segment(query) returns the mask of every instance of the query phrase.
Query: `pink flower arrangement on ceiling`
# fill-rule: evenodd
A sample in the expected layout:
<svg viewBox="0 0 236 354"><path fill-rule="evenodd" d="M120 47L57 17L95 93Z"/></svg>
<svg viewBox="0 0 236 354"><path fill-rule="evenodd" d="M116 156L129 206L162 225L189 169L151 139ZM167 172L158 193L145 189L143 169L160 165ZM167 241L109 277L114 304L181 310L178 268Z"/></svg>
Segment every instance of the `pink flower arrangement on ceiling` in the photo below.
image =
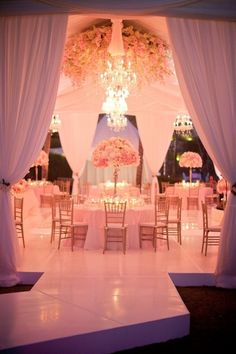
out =
<svg viewBox="0 0 236 354"><path fill-rule="evenodd" d="M111 26L93 26L93 27L81 33L71 36L66 43L65 47L63 64L62 69L65 75L71 78L73 82L79 85L89 76L95 79L106 69L106 64L108 60L112 61L111 57L107 50L111 40L112 30ZM125 52L125 61L131 63L132 70L136 73L138 83L161 81L166 76L172 73L169 67L170 51L166 42L153 34L137 30L133 26L129 26L122 29L123 40Z"/></svg>
<svg viewBox="0 0 236 354"><path fill-rule="evenodd" d="M33 166L45 166L49 164L49 161L48 154L43 150L42 149L37 159L34 163Z"/></svg>
<svg viewBox="0 0 236 354"><path fill-rule="evenodd" d="M92 155L92 161L95 167L108 167L110 166L116 168L126 165L131 165L138 166L140 162L140 158L138 153L135 149L133 145L127 140L123 138L117 137L113 137L109 139L101 141L96 147Z"/></svg>
<svg viewBox="0 0 236 354"><path fill-rule="evenodd" d="M202 167L202 159L200 155L198 153L189 151L184 153L180 156L179 165L180 167L193 168L198 168Z"/></svg>

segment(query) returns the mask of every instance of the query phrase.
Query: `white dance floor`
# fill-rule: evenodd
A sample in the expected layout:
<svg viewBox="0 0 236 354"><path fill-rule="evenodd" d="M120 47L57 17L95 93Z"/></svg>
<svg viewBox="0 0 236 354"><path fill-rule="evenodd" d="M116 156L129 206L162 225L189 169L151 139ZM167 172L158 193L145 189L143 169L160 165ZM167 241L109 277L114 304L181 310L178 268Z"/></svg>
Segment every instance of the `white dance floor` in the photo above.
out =
<svg viewBox="0 0 236 354"><path fill-rule="evenodd" d="M149 244L142 250L127 250L126 256L120 251L111 250L103 254L101 250L84 250L76 246L72 253L69 244L62 244L61 249L57 251L57 241L50 245L50 213L45 209L36 209L26 221L26 249L23 248L19 239L21 257L19 270L23 283L29 283L43 273L30 292L4 294L0 295L0 350L8 349L7 353L90 353L112 353L117 351L185 336L189 333L190 314L178 294L175 285L212 285L213 275L215 269L218 247L209 247L208 256L201 255L201 246L202 236L200 211L183 211L183 237L182 246L176 243L175 239L171 238L169 252L165 242L159 242L156 254Z"/></svg>

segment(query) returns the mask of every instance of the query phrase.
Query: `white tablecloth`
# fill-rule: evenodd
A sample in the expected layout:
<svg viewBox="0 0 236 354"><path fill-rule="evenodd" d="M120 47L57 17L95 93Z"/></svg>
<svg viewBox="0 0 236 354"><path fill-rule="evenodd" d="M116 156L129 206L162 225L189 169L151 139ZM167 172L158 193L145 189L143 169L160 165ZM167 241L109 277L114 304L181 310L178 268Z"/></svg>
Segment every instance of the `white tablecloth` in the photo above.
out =
<svg viewBox="0 0 236 354"><path fill-rule="evenodd" d="M46 185L40 184L33 184L28 186L28 187L24 193L18 195L18 197L20 197L24 198L23 211L24 218L26 218L32 215L33 214L35 214L35 210L39 208L40 206L40 195L43 194L59 194L60 192L59 188L57 185L49 184L44 184Z"/></svg>
<svg viewBox="0 0 236 354"><path fill-rule="evenodd" d="M86 208L84 205L74 206L74 221L84 221L88 223L88 231L84 247L86 249L98 249L103 248L104 242L104 233L105 217L105 213L104 209L97 207L90 207ZM146 205L143 207L138 207L131 209L127 209L125 223L128 224L127 241L127 248L134 249L139 248L139 223L146 221L154 221L154 207L151 205Z"/></svg>
<svg viewBox="0 0 236 354"><path fill-rule="evenodd" d="M167 194L177 195L178 196L182 198L182 208L185 209L187 208L187 196L189 196L189 188L192 188L190 187L183 186L181 185L175 184L174 188L172 187L167 187ZM213 193L213 189L210 187L200 186L199 189L199 209L201 209L201 204L202 200L204 203L205 199L205 196L214 194ZM169 193L168 189L171 188L173 188L169 191L174 193Z"/></svg>

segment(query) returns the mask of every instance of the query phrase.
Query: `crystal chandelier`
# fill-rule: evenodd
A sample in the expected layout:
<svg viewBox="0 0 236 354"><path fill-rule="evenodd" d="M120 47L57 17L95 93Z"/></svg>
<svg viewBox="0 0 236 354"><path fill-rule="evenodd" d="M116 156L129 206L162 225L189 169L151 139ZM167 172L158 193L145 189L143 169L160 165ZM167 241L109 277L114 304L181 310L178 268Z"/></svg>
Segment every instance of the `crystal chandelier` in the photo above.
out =
<svg viewBox="0 0 236 354"><path fill-rule="evenodd" d="M131 90L136 84L136 74L132 72L131 67L130 61L126 67L123 59L119 57L115 57L112 64L109 60L107 63L107 70L101 74L101 84L105 90L106 94L111 91L126 98L129 94Z"/></svg>
<svg viewBox="0 0 236 354"><path fill-rule="evenodd" d="M61 122L61 121L58 114L54 115L53 114L49 129L49 131L53 133L58 132L58 127L60 126Z"/></svg>
<svg viewBox="0 0 236 354"><path fill-rule="evenodd" d="M123 58L125 54L124 52L122 34L122 21L118 19L111 21L113 22L111 42L109 48L109 52L111 55L111 61L107 61L107 68L105 72L101 74L101 86L104 88L106 97L102 107L103 113L106 113L107 120L107 124L113 131L118 132L127 126L127 119L124 114L128 111L126 100L130 93L130 92L136 83L136 74L131 69L131 64L130 62L126 65Z"/></svg>
<svg viewBox="0 0 236 354"><path fill-rule="evenodd" d="M192 129L193 129L193 124L191 118L188 114L184 113L181 113L176 116L176 119L174 123L174 129L177 134L188 135L190 134Z"/></svg>

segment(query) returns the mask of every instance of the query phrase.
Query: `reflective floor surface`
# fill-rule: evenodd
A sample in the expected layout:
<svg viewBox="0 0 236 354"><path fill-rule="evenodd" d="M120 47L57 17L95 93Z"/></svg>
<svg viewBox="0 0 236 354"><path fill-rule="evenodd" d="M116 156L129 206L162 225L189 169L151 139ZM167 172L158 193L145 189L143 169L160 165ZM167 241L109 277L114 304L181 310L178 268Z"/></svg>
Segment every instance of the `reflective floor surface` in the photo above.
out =
<svg viewBox="0 0 236 354"><path fill-rule="evenodd" d="M103 254L101 250L84 250L78 245L71 252L70 243L64 241L59 251L57 247L57 240L50 244L50 210L37 208L25 222L26 245L24 250L20 242L20 262L19 271L24 282L24 272L44 272L30 292L6 294L0 295L0 349L9 348L8 352L17 353L112 353L116 351L184 336L189 333L190 316L175 287L173 280L182 284L186 281L188 286L197 277L199 284L209 280L216 267L218 247L210 247L207 256L201 254L202 231L201 226L201 212L195 210L183 211L182 224L182 246L172 237L170 241L170 248L168 252L165 241L159 241L156 254L148 243L143 249L133 250L129 249L125 255L119 250L110 250Z"/></svg>

